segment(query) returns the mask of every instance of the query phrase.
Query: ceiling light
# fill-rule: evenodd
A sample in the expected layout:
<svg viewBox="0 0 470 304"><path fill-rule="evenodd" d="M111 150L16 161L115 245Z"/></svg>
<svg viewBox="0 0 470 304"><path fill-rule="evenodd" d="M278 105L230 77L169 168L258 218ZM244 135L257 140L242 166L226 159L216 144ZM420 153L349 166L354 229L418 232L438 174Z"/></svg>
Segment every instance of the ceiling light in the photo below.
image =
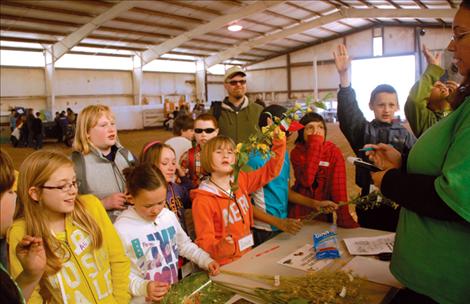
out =
<svg viewBox="0 0 470 304"><path fill-rule="evenodd" d="M243 27L241 25L237 24L232 24L227 27L227 28L229 31L236 32L242 30Z"/></svg>

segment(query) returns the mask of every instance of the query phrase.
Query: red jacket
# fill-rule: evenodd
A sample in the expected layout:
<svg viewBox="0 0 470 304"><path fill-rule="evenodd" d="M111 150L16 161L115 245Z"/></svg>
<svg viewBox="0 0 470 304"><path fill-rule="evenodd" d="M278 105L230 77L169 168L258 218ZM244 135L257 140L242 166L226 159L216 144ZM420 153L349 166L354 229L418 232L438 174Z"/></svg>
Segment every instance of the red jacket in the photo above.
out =
<svg viewBox="0 0 470 304"><path fill-rule="evenodd" d="M330 200L336 202L348 202L345 162L342 154L338 147L331 142L325 141L323 137L316 135L310 135L305 143L296 144L295 148L291 152L291 160L293 167L295 178L295 182L293 190L316 200ZM338 226L349 228L360 227L353 219L349 212L348 206L343 206L338 209ZM290 208L288 217L299 218L312 212L312 209L298 204L293 204Z"/></svg>
<svg viewBox="0 0 470 304"><path fill-rule="evenodd" d="M253 224L253 211L249 194L257 190L266 184L280 173L284 160L286 145L285 139L281 141L275 141L272 149L276 156L271 158L263 167L255 171L247 172L240 172L238 183L239 187L235 194L237 200L230 199L228 195L219 190L214 184L209 181L202 181L199 188L191 191L191 197L193 202L192 211L196 235L196 243L203 249L210 254L212 258L222 265L227 264L237 259L250 250L250 248L241 251L239 250L238 241L242 238L250 234L250 230ZM226 243L221 241L230 235L233 239L235 244L235 250L230 246L226 246Z"/></svg>

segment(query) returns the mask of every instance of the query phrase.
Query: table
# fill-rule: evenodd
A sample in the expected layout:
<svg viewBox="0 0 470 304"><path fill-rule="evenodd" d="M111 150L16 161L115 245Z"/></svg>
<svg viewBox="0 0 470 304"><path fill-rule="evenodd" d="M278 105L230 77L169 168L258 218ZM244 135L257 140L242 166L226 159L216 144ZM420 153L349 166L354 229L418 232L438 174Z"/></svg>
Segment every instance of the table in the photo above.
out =
<svg viewBox="0 0 470 304"><path fill-rule="evenodd" d="M238 272L271 275L281 275L298 276L305 275L305 272L289 267L277 264L279 260L293 252L308 243L313 243L312 237L314 233L322 232L326 230L331 230L331 223L315 221L310 224L306 224L298 234L294 235L283 233L255 248L238 260L224 266L220 269ZM361 228L349 229L337 228L337 232L340 249L342 250L342 257L327 266L331 269L339 269L352 259L348 252L342 239L352 237L370 237L382 235L390 233L384 231ZM381 303L388 303L398 289L392 287L367 281L364 285L364 294L368 296L370 304ZM211 278L214 282L227 283L232 283L252 288L257 287L270 287L260 282L225 274L221 274ZM257 257L256 255L277 246L279 244L278 248L268 253L265 253Z"/></svg>

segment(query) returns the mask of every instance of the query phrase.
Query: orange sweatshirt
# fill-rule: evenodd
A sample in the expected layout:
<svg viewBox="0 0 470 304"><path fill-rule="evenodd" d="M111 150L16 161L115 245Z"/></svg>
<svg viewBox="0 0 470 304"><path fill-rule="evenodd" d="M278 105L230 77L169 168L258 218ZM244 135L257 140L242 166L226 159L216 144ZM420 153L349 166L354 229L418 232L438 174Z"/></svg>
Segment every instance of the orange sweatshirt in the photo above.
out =
<svg viewBox="0 0 470 304"><path fill-rule="evenodd" d="M191 196L193 204L192 211L196 235L196 243L203 249L210 254L212 258L222 265L227 264L237 259L250 250L250 247L240 252L238 240L252 233L250 229L253 224L253 211L249 194L257 190L279 175L283 164L286 147L286 140L274 140L272 149L275 154L266 164L258 170L246 173L240 172L238 180L239 187L235 194L237 200L230 199L228 195L219 190L215 185L208 180L201 182L199 188L191 191ZM235 250L225 242L221 242L229 235L233 238L235 245Z"/></svg>

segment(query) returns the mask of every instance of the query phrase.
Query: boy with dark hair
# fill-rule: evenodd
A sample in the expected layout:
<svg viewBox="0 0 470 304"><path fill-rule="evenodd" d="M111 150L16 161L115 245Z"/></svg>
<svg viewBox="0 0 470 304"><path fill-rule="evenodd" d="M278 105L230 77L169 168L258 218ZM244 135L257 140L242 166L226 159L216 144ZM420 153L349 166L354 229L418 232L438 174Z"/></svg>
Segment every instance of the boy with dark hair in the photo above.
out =
<svg viewBox="0 0 470 304"><path fill-rule="evenodd" d="M403 154L407 154L416 140L412 133L403 127L400 122L394 120L395 112L399 109L397 94L392 86L384 84L377 86L372 92L368 107L374 112L375 119L370 122L366 120L358 105L354 91L351 86L349 75L350 59L345 45L339 45L336 52L334 52L335 63L340 77L340 89L338 93L338 117L340 128L356 155L368 161L365 152L359 150L366 144L371 144L383 143L391 145ZM361 227L390 231L395 231L398 220L399 209L395 210L387 206L380 206L370 210L356 210ZM361 189L361 195L367 195L373 188L369 171L356 167L356 183Z"/></svg>
<svg viewBox="0 0 470 304"><path fill-rule="evenodd" d="M167 140L164 144L167 144L173 148L175 152L177 162L179 162L181 156L188 150L192 147L192 141L194 137L194 121L191 116L187 115L183 115L177 117L174 122L173 127L173 133L175 136Z"/></svg>

